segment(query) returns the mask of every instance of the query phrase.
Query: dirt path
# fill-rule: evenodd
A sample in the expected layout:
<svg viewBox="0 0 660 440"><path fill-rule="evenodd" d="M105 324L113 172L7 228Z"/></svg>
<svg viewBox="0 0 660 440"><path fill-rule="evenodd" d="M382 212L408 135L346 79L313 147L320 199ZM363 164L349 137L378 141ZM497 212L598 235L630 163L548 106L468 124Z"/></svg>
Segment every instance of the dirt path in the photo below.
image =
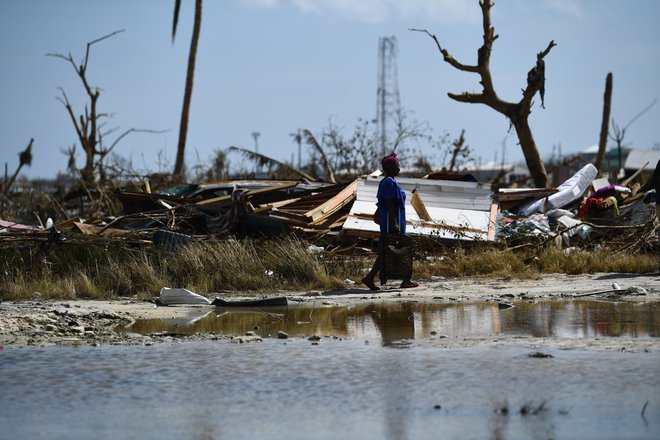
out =
<svg viewBox="0 0 660 440"><path fill-rule="evenodd" d="M315 305L347 305L367 301L391 301L410 300L455 302L557 299L567 299L596 292L604 292L600 296L611 296L620 301L648 301L660 303L660 274L637 275L617 274L566 275L555 274L532 280L520 280L488 278L435 279L420 283L419 287L411 289L400 289L396 283L389 283L377 292L371 292L363 286L349 285L344 289L332 291L290 292L279 292L272 295L286 295L290 300ZM0 302L0 347L50 346L55 345L146 344L154 343L151 337L130 333L119 333L112 330L119 325L127 326L139 319L159 319L182 318L198 315L201 306L187 306L157 307L152 303L126 298L112 301L52 301ZM580 347L603 346L602 340L557 341L555 342ZM630 346L639 345L638 349L660 348L660 341L654 340L638 341L632 340L625 342ZM203 339L210 336L196 335L186 339ZM622 289L614 291L613 284L618 285ZM207 294L210 299L220 294ZM550 338L542 338L546 344ZM474 343L484 343L475 339ZM507 342L501 339L497 343Z"/></svg>

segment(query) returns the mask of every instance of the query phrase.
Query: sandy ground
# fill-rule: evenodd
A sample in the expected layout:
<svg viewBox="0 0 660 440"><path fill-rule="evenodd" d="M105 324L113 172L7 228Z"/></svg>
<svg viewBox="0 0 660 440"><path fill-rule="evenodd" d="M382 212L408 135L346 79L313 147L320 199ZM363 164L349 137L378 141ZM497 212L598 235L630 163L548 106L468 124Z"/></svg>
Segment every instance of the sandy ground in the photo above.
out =
<svg viewBox="0 0 660 440"><path fill-rule="evenodd" d="M573 275L555 274L532 280L485 278L446 279L439 277L420 283L419 288L399 289L397 283L389 283L377 292L371 292L363 286L354 284L347 280L347 288L331 291L289 292L272 293L272 297L286 295L290 301L303 302L320 306L353 304L366 301L394 301L407 300L452 302L534 300L547 299L564 300L599 292L596 297L612 297L619 301L648 301L660 304L660 274L607 274ZM160 319L193 316L199 313L200 306L180 306L158 307L154 303L123 298L111 301L37 301L15 302L5 301L0 303L0 348L35 346L125 344L153 344L153 338L131 333L119 333L112 330L119 325L126 326L139 319ZM654 338L643 340L630 339L626 340L590 339L554 341L550 338L536 338L532 343L545 344L552 343L569 348L610 348L623 344L630 350L660 349L660 342ZM504 343L531 343L515 338L499 340L467 339L461 340L460 344ZM203 339L210 336L196 335L187 339ZM207 294L210 300L223 294ZM445 340L437 343L446 344L451 343ZM621 290L615 290L613 285L618 285ZM240 299L232 293L232 299Z"/></svg>

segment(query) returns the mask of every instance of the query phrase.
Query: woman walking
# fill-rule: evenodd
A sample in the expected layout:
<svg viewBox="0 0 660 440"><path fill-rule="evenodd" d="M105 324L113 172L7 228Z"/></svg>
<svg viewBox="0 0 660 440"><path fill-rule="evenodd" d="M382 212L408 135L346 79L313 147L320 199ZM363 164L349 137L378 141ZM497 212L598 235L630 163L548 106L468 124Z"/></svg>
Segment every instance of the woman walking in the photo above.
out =
<svg viewBox="0 0 660 440"><path fill-rule="evenodd" d="M382 158L381 165L385 176L379 184L377 195L377 218L374 219L380 224L381 242L384 240L386 234L405 234L406 225L405 206L405 193L395 180L400 171L400 160L394 152ZM371 270L361 281L373 291L380 290L374 283L375 276L381 268L381 264L384 257L380 251ZM407 276L403 281L400 287L405 288L417 287L419 285L411 280L411 276ZM382 244L379 248L383 249Z"/></svg>

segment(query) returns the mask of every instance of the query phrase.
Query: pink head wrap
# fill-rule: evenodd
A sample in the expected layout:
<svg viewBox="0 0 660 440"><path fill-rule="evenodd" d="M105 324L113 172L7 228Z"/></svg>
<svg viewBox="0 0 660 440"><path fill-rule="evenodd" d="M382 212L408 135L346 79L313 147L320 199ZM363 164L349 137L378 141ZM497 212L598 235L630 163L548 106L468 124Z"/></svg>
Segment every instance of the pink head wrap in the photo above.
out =
<svg viewBox="0 0 660 440"><path fill-rule="evenodd" d="M400 161L396 154L397 153L391 153L383 158L381 162L381 167L382 165L383 170L387 171L392 169L400 164Z"/></svg>

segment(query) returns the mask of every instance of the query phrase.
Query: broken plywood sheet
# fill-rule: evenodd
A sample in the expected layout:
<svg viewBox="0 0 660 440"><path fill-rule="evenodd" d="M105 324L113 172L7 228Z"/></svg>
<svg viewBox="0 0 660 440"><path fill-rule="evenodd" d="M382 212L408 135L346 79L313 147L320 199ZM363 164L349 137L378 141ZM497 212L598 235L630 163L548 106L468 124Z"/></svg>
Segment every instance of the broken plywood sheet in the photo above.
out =
<svg viewBox="0 0 660 440"><path fill-rule="evenodd" d="M489 185L473 182L446 181L408 178L397 178L396 180L406 193L406 232L411 235L429 235L441 238L467 240L477 240L494 241L495 236L497 205L493 203L492 192ZM367 237L379 234L379 226L372 221L372 215L376 208L378 185L382 177L366 176L359 179L357 183L357 196L350 213L344 224L344 229L347 234ZM430 217L430 222L420 218L411 204L413 190L418 191Z"/></svg>

